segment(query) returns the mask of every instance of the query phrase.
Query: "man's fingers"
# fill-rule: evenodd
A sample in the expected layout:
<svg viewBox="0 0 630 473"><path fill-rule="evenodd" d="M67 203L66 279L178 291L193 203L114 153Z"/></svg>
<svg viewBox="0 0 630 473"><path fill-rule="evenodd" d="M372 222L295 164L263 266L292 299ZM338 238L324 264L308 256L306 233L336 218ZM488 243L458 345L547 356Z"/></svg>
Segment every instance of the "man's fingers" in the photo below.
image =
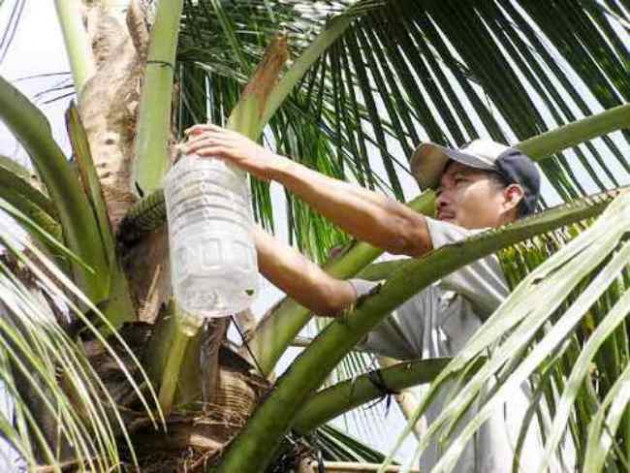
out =
<svg viewBox="0 0 630 473"><path fill-rule="evenodd" d="M189 155L194 154L201 157L216 157L225 159L225 158L229 159L233 157L234 153L234 148L224 141L208 138L197 141L193 143L188 144L181 148L182 152Z"/></svg>
<svg viewBox="0 0 630 473"><path fill-rule="evenodd" d="M196 135L207 131L224 132L229 131L217 125L211 124L196 124L189 128L183 132L188 136L192 135Z"/></svg>
<svg viewBox="0 0 630 473"><path fill-rule="evenodd" d="M211 124L196 124L185 130L184 131L185 135L190 136L199 134L210 129Z"/></svg>
<svg viewBox="0 0 630 473"><path fill-rule="evenodd" d="M197 153L198 156L203 157L224 158L226 154L226 150L225 147L218 145L214 146L209 146L202 149Z"/></svg>
<svg viewBox="0 0 630 473"><path fill-rule="evenodd" d="M229 149L224 146L220 145L214 145L210 146L206 146L194 152L198 157L203 158L210 158L227 159L229 160L230 156Z"/></svg>
<svg viewBox="0 0 630 473"><path fill-rule="evenodd" d="M207 133L196 135L197 136L192 136L185 142L180 145L183 147L190 147L198 145L200 143L206 142L210 143L218 141L218 137Z"/></svg>
<svg viewBox="0 0 630 473"><path fill-rule="evenodd" d="M232 136L224 134L211 131L207 131L201 134L193 135L189 136L187 140L184 144L194 143L205 140L210 140L218 142L229 143L238 143Z"/></svg>
<svg viewBox="0 0 630 473"><path fill-rule="evenodd" d="M218 129L208 129L190 134L187 136L187 140L182 144L185 145L195 143L201 140L206 140L211 139L220 142L232 144L236 146L240 143L242 143L242 136L234 132L231 132L220 128Z"/></svg>
<svg viewBox="0 0 630 473"><path fill-rule="evenodd" d="M178 150L183 154L189 154L194 151L197 147L203 143L208 141L206 137L202 137L192 140L188 140L187 142L181 143L177 146Z"/></svg>
<svg viewBox="0 0 630 473"><path fill-rule="evenodd" d="M224 137L228 137L234 140L241 140L247 137L235 131L224 128L217 125L211 124L197 124L185 130L184 132L189 139L195 136L198 136L203 134L220 136Z"/></svg>
<svg viewBox="0 0 630 473"><path fill-rule="evenodd" d="M187 154L193 153L202 148L208 146L214 146L218 145L225 146L229 146L230 142L220 137L211 136L206 134L197 137L179 145L179 149L182 153Z"/></svg>

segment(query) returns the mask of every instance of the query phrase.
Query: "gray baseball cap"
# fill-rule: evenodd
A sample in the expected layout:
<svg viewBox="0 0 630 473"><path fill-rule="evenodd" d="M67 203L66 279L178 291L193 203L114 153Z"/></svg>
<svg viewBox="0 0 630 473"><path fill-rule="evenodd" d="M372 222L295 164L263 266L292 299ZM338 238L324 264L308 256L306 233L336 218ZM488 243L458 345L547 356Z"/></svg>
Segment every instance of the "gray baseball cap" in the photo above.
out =
<svg viewBox="0 0 630 473"><path fill-rule="evenodd" d="M540 192L540 173L532 160L518 149L501 144L488 139L478 139L471 142L460 149L451 149L432 143L422 143L414 152L411 159L411 171L422 189L430 188L434 189L438 187L442 175L449 161L453 160L467 166L483 170L497 172L508 184L512 183L520 185L525 193L521 207L523 216L534 213Z"/></svg>

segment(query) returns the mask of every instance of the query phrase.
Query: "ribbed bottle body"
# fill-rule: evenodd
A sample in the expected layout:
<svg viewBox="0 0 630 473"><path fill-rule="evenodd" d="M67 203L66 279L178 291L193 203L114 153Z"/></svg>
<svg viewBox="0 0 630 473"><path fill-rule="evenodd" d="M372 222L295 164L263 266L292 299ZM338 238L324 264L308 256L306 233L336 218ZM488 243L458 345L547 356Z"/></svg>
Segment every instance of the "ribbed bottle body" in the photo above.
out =
<svg viewBox="0 0 630 473"><path fill-rule="evenodd" d="M199 319L221 317L237 313L249 307L256 295L258 279L256 253L252 235L252 219L246 175L218 159L199 158L191 154L182 158L167 175L164 189L167 211L172 281L174 296L180 310Z"/></svg>

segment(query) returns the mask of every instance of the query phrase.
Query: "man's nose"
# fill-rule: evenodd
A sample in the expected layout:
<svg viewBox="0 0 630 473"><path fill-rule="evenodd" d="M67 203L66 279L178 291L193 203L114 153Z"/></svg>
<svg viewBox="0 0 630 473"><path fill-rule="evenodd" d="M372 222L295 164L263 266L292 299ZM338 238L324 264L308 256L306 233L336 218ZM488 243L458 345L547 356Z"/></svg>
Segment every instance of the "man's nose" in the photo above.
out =
<svg viewBox="0 0 630 473"><path fill-rule="evenodd" d="M438 194L436 198L436 207L439 208L447 205L449 201L448 193L444 190L441 190Z"/></svg>

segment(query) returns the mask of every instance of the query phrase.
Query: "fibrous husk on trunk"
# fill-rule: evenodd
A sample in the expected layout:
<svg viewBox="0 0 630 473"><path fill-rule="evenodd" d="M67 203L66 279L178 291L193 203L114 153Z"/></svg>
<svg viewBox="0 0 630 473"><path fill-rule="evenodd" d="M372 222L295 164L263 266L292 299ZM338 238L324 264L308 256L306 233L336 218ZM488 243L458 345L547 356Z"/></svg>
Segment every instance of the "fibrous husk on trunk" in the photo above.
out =
<svg viewBox="0 0 630 473"><path fill-rule="evenodd" d="M269 388L267 380L255 373L253 367L225 344L220 348L218 381L215 386L212 402L195 402L178 408L167 419L167 432L158 432L152 429L146 429L134 435L134 440L140 460L142 471L148 473L179 473L185 471L202 471L202 467L216 459L227 444L245 424L252 411Z"/></svg>
<svg viewBox="0 0 630 473"><path fill-rule="evenodd" d="M106 9L102 2L89 2L85 7L85 23L92 45L97 71L80 92L79 109L88 138L92 157L102 188L109 218L114 232L117 232L122 219L139 198L132 176L137 113L140 99L149 38L145 11L136 0L130 0L125 25ZM170 275L168 271L168 252L166 232L162 229L155 232L129 250L125 257L125 270L139 320L153 322L161 305L166 301L170 292Z"/></svg>
<svg viewBox="0 0 630 473"><path fill-rule="evenodd" d="M131 170L136 113L140 97L141 83L147 47L147 31L142 29L144 23L142 10L134 0L129 4L127 25L121 25L101 4L87 7L85 15L87 29L92 45L97 71L80 92L80 113L90 144L92 156L102 185L113 229L117 230L120 221L129 209L137 200L131 180Z"/></svg>
<svg viewBox="0 0 630 473"><path fill-rule="evenodd" d="M218 360L214 360L215 371L209 372L201 368L197 374L199 386L207 384L213 387L212 396L206 401L201 395L195 400L178 405L166 419L166 431L155 428L142 409L134 391L126 380L122 371L110 354L96 339L84 342L85 350L94 368L121 410L122 415L135 447L143 473L194 471L220 455L226 445L244 425L258 403L270 388L270 383L256 372L256 368L236 352L235 348L226 342L217 344L210 333L210 346L218 346ZM138 322L125 324L120 330L120 334L139 359L143 358L147 342L156 326L150 324ZM127 368L134 376L138 375L138 367L123 350L117 350ZM213 381L205 384L204 376L214 377ZM210 332L223 333L221 328ZM118 342L112 341L115 348Z"/></svg>

